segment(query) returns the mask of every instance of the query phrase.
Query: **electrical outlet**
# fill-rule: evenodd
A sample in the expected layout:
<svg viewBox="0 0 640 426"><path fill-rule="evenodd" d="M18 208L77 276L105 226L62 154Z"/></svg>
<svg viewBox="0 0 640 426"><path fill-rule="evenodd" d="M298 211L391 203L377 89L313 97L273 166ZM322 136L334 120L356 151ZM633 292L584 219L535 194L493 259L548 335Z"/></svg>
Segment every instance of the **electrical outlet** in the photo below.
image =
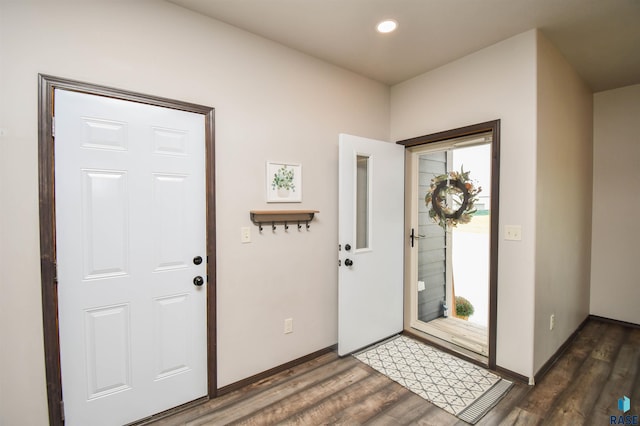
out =
<svg viewBox="0 0 640 426"><path fill-rule="evenodd" d="M241 227L241 242L244 243L250 243L251 241L251 237L250 228L248 227Z"/></svg>
<svg viewBox="0 0 640 426"><path fill-rule="evenodd" d="M549 329L552 330L554 329L555 325L555 314L551 314L550 316Z"/></svg>
<svg viewBox="0 0 640 426"><path fill-rule="evenodd" d="M287 334L293 333L293 319L291 318L289 318L284 320L284 333Z"/></svg>
<svg viewBox="0 0 640 426"><path fill-rule="evenodd" d="M518 241L522 240L522 227L519 225L506 225L505 228L505 240Z"/></svg>

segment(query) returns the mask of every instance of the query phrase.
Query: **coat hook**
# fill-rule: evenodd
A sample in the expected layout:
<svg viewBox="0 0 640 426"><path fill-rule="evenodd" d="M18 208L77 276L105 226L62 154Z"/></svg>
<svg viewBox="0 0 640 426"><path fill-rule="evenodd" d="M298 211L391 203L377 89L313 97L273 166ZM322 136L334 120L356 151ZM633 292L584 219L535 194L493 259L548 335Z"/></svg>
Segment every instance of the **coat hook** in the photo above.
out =
<svg viewBox="0 0 640 426"><path fill-rule="evenodd" d="M272 230L275 231L276 229L276 227L275 222L272 222Z"/></svg>
<svg viewBox="0 0 640 426"><path fill-rule="evenodd" d="M284 224L284 229L287 230L289 229L288 223L285 221Z"/></svg>
<svg viewBox="0 0 640 426"><path fill-rule="evenodd" d="M296 226L298 226L298 230L300 231L302 226L300 223L300 221L298 221L298 225Z"/></svg>
<svg viewBox="0 0 640 426"><path fill-rule="evenodd" d="M310 229L310 225L309 222L306 222L306 229L309 230Z"/></svg>
<svg viewBox="0 0 640 426"><path fill-rule="evenodd" d="M259 232L262 232L263 230L262 223L259 223Z"/></svg>

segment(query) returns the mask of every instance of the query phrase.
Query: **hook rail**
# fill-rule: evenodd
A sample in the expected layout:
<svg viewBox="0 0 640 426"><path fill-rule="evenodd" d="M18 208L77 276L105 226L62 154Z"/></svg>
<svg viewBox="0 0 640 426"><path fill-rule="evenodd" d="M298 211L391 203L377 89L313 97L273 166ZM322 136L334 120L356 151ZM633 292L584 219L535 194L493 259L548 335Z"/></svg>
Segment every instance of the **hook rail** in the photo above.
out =
<svg viewBox="0 0 640 426"><path fill-rule="evenodd" d="M297 223L298 232L302 229L302 223L304 223L308 231L310 228L310 223L314 218L315 214L320 212L316 210L271 210L267 211L263 210L253 210L249 212L252 222L258 226L260 232L263 232L263 223L271 223L272 231L276 231L276 224L283 224L286 232L289 228L289 223Z"/></svg>

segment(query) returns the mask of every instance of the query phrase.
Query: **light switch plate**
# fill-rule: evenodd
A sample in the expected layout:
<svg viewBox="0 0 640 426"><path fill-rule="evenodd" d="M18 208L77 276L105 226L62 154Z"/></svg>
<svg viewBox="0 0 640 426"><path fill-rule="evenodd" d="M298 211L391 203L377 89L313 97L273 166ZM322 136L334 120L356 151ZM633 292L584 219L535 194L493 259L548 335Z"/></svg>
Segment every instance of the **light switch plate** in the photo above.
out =
<svg viewBox="0 0 640 426"><path fill-rule="evenodd" d="M518 241L522 240L522 227L519 225L506 225L505 228L505 240Z"/></svg>
<svg viewBox="0 0 640 426"><path fill-rule="evenodd" d="M250 228L248 227L242 227L241 230L241 242L244 243L250 243L251 241L251 237Z"/></svg>
<svg viewBox="0 0 640 426"><path fill-rule="evenodd" d="M293 320L292 318L288 318L284 320L284 333L287 334L293 333Z"/></svg>

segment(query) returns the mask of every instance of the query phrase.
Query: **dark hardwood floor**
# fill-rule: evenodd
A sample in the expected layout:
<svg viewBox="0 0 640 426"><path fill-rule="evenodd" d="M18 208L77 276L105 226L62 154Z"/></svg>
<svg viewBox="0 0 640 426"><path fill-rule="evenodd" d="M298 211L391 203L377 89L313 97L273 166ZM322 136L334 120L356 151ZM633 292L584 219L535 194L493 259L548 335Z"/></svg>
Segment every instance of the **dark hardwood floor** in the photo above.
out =
<svg viewBox="0 0 640 426"><path fill-rule="evenodd" d="M328 353L303 364L177 414L149 423L157 426L180 425L261 425L284 424L315 425L325 424L372 425L466 425L462 421L411 392L351 357L340 358L334 353ZM624 395L631 399L631 409L627 414L640 415L640 329L590 319L559 359L536 386L516 383L509 392L478 424L483 425L609 425L609 417L623 414L617 408L617 399Z"/></svg>

